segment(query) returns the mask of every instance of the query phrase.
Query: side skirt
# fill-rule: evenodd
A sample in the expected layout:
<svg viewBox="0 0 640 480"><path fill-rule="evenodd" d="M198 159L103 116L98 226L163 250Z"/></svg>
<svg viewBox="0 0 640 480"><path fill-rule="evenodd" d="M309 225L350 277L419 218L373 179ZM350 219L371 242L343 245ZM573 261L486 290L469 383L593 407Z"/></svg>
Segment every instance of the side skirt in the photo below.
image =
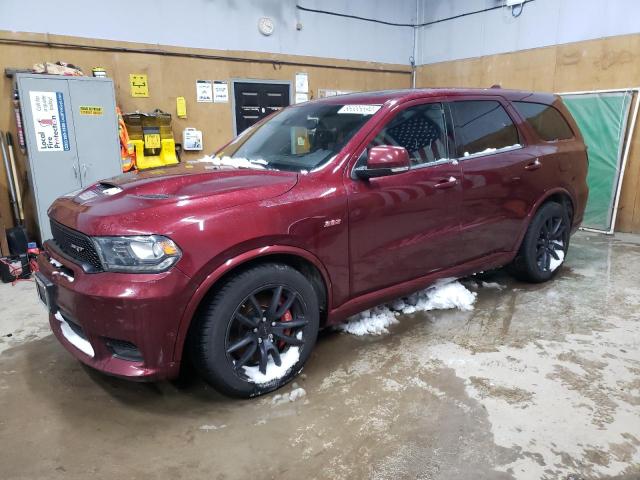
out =
<svg viewBox="0 0 640 480"><path fill-rule="evenodd" d="M457 266L408 281L361 295L348 301L329 312L326 325L334 325L342 322L351 316L370 308L410 294L425 288L432 284L438 279L452 277L460 278L480 271L494 269L505 265L511 262L515 256L517 252L498 252L482 258L473 260Z"/></svg>

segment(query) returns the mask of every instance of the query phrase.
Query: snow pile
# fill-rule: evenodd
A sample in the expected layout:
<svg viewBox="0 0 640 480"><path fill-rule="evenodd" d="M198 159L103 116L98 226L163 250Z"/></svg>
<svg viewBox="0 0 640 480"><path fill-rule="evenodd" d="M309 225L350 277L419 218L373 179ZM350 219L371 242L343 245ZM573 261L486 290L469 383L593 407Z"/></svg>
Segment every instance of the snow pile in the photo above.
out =
<svg viewBox="0 0 640 480"><path fill-rule="evenodd" d="M468 290L464 285L457 281L447 283L441 283L417 293L417 301L413 304L405 304L401 310L405 314L409 314L418 311L425 311L456 308L465 311L473 310L477 294ZM410 302L413 297L409 297Z"/></svg>
<svg viewBox="0 0 640 480"><path fill-rule="evenodd" d="M500 291L507 287L496 282L490 282L482 281L480 285L484 288L491 289L496 289Z"/></svg>
<svg viewBox="0 0 640 480"><path fill-rule="evenodd" d="M301 387L299 387L292 390L292 391L289 395L289 402L293 402L297 400L306 396L306 390Z"/></svg>
<svg viewBox="0 0 640 480"><path fill-rule="evenodd" d="M388 333L387 327L398 322L395 316L398 312L393 312L388 306L378 306L360 313L350 318L347 323L342 324L338 326L339 329L348 333L359 336L371 334L374 335L380 335L384 333Z"/></svg>
<svg viewBox="0 0 640 480"><path fill-rule="evenodd" d="M50 258L49 260L50 264L58 268L62 267L64 265L53 258Z"/></svg>
<svg viewBox="0 0 640 480"><path fill-rule="evenodd" d="M265 169L266 161L264 160L254 160L240 157L234 158L226 156L220 157L207 155L197 161L199 162L204 163L209 163L215 166L227 166L236 168L259 169Z"/></svg>
<svg viewBox="0 0 640 480"><path fill-rule="evenodd" d="M274 395L271 401L272 405L277 405L294 402L299 399L304 397L308 394L304 388L298 386L298 384L294 382L290 393L278 394Z"/></svg>
<svg viewBox="0 0 640 480"><path fill-rule="evenodd" d="M58 275L65 278L70 282L74 282L74 277L64 272L60 271L54 271L53 270L52 275ZM63 264L52 258L50 258L49 261L50 264L57 268L62 268Z"/></svg>
<svg viewBox="0 0 640 480"><path fill-rule="evenodd" d="M57 311L54 316L60 323L61 331L64 337L72 344L81 351L90 357L94 357L95 354L91 344L85 339L80 336L74 331L61 314L60 311Z"/></svg>
<svg viewBox="0 0 640 480"><path fill-rule="evenodd" d="M437 282L432 286L407 297L398 299L389 304L375 307L351 317L348 321L337 328L348 333L359 336L370 334L377 335L388 333L388 326L398 323L397 315L414 313L420 311L425 311L456 308L465 311L473 310L477 294L468 290L464 285L453 279L444 279Z"/></svg>
<svg viewBox="0 0 640 480"><path fill-rule="evenodd" d="M115 187L108 188L102 191L103 194L109 196L115 195L123 191L122 190L120 187L114 186Z"/></svg>
<svg viewBox="0 0 640 480"><path fill-rule="evenodd" d="M285 352L280 354L281 365L277 366L274 361L272 356L269 356L265 374L259 371L259 366L243 366L244 372L248 378L249 382L257 384L265 384L277 379L283 378L292 369L294 365L298 363L300 356L300 346L291 346ZM295 338L302 339L302 332L298 332Z"/></svg>
<svg viewBox="0 0 640 480"><path fill-rule="evenodd" d="M555 271L562 263L564 259L564 251L563 247L565 242L559 241L554 242L558 245L558 247L562 248L562 250L555 250L555 252L558 256L558 259L556 259L552 256L551 255L550 264L550 271Z"/></svg>

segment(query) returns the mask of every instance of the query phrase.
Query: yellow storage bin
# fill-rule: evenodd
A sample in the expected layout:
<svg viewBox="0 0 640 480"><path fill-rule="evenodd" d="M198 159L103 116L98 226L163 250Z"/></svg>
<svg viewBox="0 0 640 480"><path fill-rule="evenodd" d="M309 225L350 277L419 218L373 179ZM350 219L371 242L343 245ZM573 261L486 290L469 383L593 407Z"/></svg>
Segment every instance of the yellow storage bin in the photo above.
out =
<svg viewBox="0 0 640 480"><path fill-rule="evenodd" d="M171 115L160 111L156 111L150 114L134 113L122 115L129 131L130 143L134 144L136 155L136 166L139 170L170 165L179 163L175 148L175 142L171 128Z"/></svg>

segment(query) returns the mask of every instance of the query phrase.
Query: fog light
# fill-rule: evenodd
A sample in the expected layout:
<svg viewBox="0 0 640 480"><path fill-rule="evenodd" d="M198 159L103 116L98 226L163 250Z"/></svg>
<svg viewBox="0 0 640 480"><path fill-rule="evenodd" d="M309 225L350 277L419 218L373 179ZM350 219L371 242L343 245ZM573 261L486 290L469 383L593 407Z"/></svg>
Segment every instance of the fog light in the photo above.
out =
<svg viewBox="0 0 640 480"><path fill-rule="evenodd" d="M114 357L129 361L135 362L139 362L143 360L142 354L137 347L133 344L129 342L121 340L113 339L105 339L105 343L111 351Z"/></svg>

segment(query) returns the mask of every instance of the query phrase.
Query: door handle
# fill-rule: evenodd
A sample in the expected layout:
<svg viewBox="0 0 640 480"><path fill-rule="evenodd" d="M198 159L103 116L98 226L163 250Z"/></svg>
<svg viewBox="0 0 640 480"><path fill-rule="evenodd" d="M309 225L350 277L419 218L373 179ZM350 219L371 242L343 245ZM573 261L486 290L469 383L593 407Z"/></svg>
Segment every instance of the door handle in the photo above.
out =
<svg viewBox="0 0 640 480"><path fill-rule="evenodd" d="M524 167L525 169L526 170L531 171L536 170L542 167L542 164L538 158L537 157L534 161L528 164Z"/></svg>
<svg viewBox="0 0 640 480"><path fill-rule="evenodd" d="M87 173L87 166L86 164L82 164L82 178L85 179L86 179Z"/></svg>
<svg viewBox="0 0 640 480"><path fill-rule="evenodd" d="M77 179L78 179L78 170L76 165L74 163L73 168L74 177Z"/></svg>
<svg viewBox="0 0 640 480"><path fill-rule="evenodd" d="M434 187L437 189L441 189L450 188L456 186L458 182L456 178L452 176L448 177L450 178L444 179L435 184Z"/></svg>

